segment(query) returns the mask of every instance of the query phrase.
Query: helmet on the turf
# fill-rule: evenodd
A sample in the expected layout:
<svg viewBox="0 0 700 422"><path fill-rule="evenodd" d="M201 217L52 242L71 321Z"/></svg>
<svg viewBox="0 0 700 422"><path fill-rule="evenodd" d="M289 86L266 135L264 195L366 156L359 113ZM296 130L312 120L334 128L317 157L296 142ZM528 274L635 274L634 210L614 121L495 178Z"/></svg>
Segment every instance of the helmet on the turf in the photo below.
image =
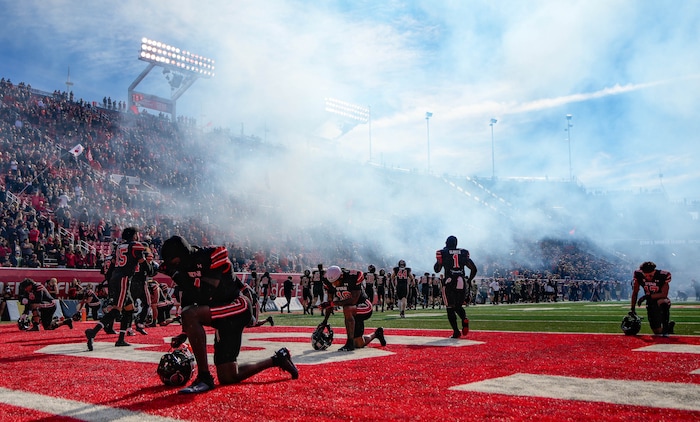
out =
<svg viewBox="0 0 700 422"><path fill-rule="evenodd" d="M330 266L326 271L325 276L328 281L328 282L332 283L339 279L342 273L342 271L340 267L336 266Z"/></svg>
<svg viewBox="0 0 700 422"><path fill-rule="evenodd" d="M636 335L641 330L642 324L642 318L635 313L631 312L623 318L620 326L625 335Z"/></svg>
<svg viewBox="0 0 700 422"><path fill-rule="evenodd" d="M181 347L162 356L158 365L157 372L161 380L165 385L172 386L180 386L186 384L191 377L194 369L194 356L188 347Z"/></svg>
<svg viewBox="0 0 700 422"><path fill-rule="evenodd" d="M314 350L325 350L332 345L333 339L333 330L329 324L319 324L316 329L313 333L311 339L311 343Z"/></svg>
<svg viewBox="0 0 700 422"><path fill-rule="evenodd" d="M29 315L27 314L23 314L18 318L17 323L18 327L20 331L28 331L31 326L31 319Z"/></svg>

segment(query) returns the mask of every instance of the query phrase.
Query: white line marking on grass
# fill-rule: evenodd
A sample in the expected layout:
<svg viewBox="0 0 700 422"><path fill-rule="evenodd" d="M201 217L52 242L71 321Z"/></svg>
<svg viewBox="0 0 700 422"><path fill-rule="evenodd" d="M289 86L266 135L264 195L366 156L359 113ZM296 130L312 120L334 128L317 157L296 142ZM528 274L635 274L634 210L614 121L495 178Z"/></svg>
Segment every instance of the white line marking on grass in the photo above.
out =
<svg viewBox="0 0 700 422"><path fill-rule="evenodd" d="M657 344L634 349L633 351L651 352L672 353L679 353L700 354L700 345L674 344Z"/></svg>
<svg viewBox="0 0 700 422"><path fill-rule="evenodd" d="M540 375L518 373L510 376L497 378L451 387L450 390L466 391L515 396L522 396L593 402L600 402L624 405L630 405L669 409L700 411L700 385L694 384L621 380L577 378L573 377Z"/></svg>
<svg viewBox="0 0 700 422"><path fill-rule="evenodd" d="M521 311L525 312L534 311L540 311L559 310L568 309L570 308L560 307L556 308L550 307L537 307L535 308L530 307L526 308L511 308L507 310L512 311Z"/></svg>
<svg viewBox="0 0 700 422"><path fill-rule="evenodd" d="M314 351L310 343L311 333L289 332L251 332L243 334L243 345L238 362L253 362L262 360L270 357L283 346L289 349L295 364L311 365L388 356L395 353L380 346L376 339L367 347L350 352L339 352L338 350L345 342L345 334L334 333L334 343L327 351ZM156 346L152 344L132 344L132 347L115 347L113 343L101 342L94 342L92 352L86 350L86 343L67 343L48 345L36 351L36 353L60 355L78 356L82 358L98 358L157 364L165 352L153 350L138 350ZM438 347L463 347L483 344L483 342L469 340L465 338L455 339L445 337L425 336L409 336L386 334L387 344ZM207 336L207 344L214 344L213 333ZM163 341L169 344L170 337L165 337ZM213 355L209 353L209 361L213 363ZM152 340L159 341L155 335Z"/></svg>
<svg viewBox="0 0 700 422"><path fill-rule="evenodd" d="M179 421L178 419L168 418L123 409L64 399L22 391L0 388L0 403L27 409L31 409L53 415L72 418L84 421L96 421L143 422Z"/></svg>

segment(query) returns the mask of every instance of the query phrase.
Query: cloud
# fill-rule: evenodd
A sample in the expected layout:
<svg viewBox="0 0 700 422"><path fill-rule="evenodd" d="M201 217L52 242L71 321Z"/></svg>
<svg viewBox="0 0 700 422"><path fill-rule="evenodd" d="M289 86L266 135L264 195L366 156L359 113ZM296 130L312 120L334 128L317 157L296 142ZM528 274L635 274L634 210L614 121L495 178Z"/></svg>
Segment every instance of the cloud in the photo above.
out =
<svg viewBox="0 0 700 422"><path fill-rule="evenodd" d="M291 159L267 170L268 177L280 188L274 192L290 204L302 197L313 205L300 217L316 218L323 206L314 195L291 188L308 185L316 195L327 195L332 188L312 184L320 178L302 165L306 156L319 154L364 166L372 153L372 164L423 172L489 178L494 168L498 179L529 177L568 181L571 170L577 182L594 191L635 191L663 187L672 201L698 197L698 132L700 53L698 46L700 11L693 2L612 0L465 2L320 2L298 1L243 2L174 0L169 2L129 0L109 3L39 2L11 2L5 5L5 25L0 32L0 54L6 75L50 92L64 87L69 65L77 97L99 101L105 96L125 101L127 88L147 65L136 59L140 37L159 39L216 59L216 77L197 81L178 101L178 111L205 124L260 138L288 149ZM372 108L372 125L360 124L335 141L318 139L318 129L330 121L322 101L329 96ZM334 175L332 165L322 177L342 190L387 193L381 181L360 179L362 184L350 184L346 175ZM172 92L157 71L142 87L166 96ZM409 207L421 201L418 194L397 202ZM565 117L572 113L574 126L567 139ZM253 163L246 163L253 179L261 176ZM493 116L499 120L492 132L488 122ZM429 122L424 118L427 111L434 113ZM342 208L334 211L347 217Z"/></svg>

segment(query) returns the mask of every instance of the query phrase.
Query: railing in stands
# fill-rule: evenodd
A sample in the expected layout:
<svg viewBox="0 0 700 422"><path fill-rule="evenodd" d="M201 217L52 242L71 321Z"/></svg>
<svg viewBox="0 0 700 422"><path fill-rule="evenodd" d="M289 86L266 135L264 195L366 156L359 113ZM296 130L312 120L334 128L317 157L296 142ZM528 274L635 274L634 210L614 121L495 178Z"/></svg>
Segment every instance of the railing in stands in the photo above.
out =
<svg viewBox="0 0 700 422"><path fill-rule="evenodd" d="M72 247L75 243L75 238L72 232L71 232L63 227L59 227L59 235L63 238L68 238L70 244Z"/></svg>

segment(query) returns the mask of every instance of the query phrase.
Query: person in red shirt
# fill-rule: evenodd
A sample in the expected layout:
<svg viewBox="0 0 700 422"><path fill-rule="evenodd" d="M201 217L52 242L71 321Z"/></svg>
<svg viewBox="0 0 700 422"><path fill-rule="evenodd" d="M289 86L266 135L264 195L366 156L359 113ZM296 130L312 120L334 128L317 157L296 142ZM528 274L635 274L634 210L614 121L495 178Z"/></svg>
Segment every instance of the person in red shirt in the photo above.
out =
<svg viewBox="0 0 700 422"><path fill-rule="evenodd" d="M67 249L65 254L66 264L66 268L76 268L77 261L77 257L75 253L71 248Z"/></svg>
<svg viewBox="0 0 700 422"><path fill-rule="evenodd" d="M33 244L35 248L39 240L41 233L38 229L37 224L38 223L32 223L31 228L28 233L28 237L29 241Z"/></svg>

